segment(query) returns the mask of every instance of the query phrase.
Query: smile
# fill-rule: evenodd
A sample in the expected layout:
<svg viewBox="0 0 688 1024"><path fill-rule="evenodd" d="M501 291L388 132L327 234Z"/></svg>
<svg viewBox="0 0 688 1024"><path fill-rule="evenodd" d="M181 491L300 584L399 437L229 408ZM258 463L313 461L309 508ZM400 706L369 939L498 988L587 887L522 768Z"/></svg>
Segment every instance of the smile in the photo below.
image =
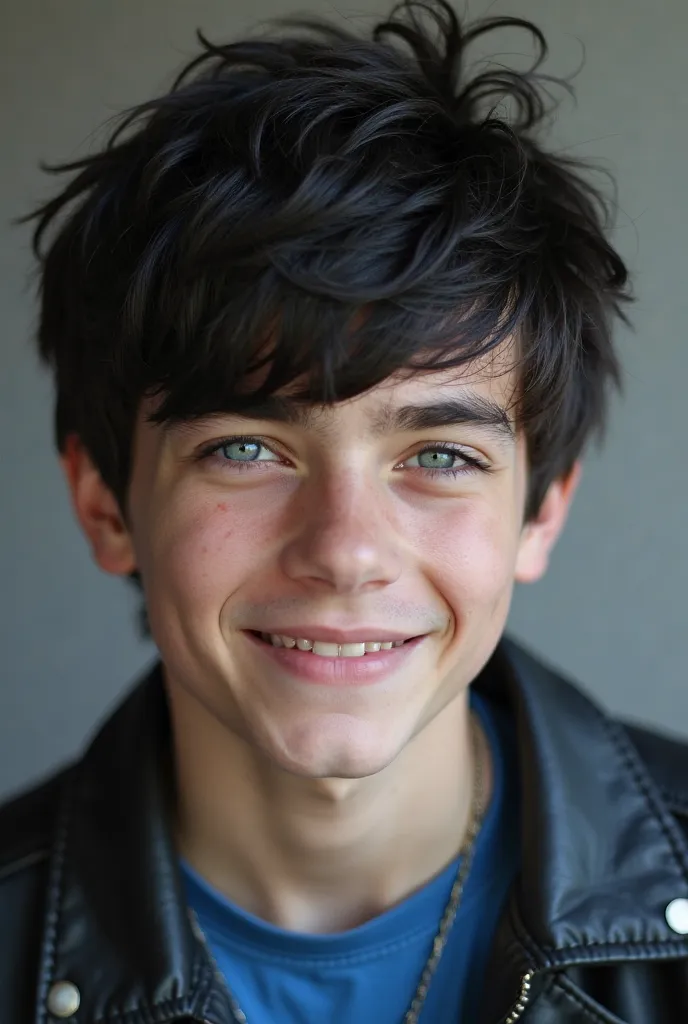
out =
<svg viewBox="0 0 688 1024"><path fill-rule="evenodd" d="M296 648L301 651L310 652L316 656L327 657L357 658L376 653L382 650L390 650L394 647L400 647L408 641L403 640L387 641L365 641L344 643L340 644L278 634L263 633L259 634L263 641L270 644L274 647L292 649Z"/></svg>
<svg viewBox="0 0 688 1024"><path fill-rule="evenodd" d="M267 658L273 665L301 682L330 686L363 685L383 682L394 677L427 639L426 635L390 640L356 640L347 638L347 642L338 643L331 640L314 640L286 634L247 630L243 633L261 659Z"/></svg>

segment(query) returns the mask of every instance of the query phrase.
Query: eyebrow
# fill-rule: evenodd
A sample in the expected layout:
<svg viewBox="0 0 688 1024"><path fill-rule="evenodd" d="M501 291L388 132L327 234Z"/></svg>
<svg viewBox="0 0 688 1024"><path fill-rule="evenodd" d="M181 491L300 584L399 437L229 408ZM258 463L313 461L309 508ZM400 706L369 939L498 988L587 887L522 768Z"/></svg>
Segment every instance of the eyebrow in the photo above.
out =
<svg viewBox="0 0 688 1024"><path fill-rule="evenodd" d="M374 415L372 425L374 433L379 435L397 431L418 431L440 427L458 425L474 426L488 430L500 438L514 441L515 432L507 411L495 401L473 392L467 392L463 395L429 403L410 404L398 408L384 407Z"/></svg>
<svg viewBox="0 0 688 1024"><path fill-rule="evenodd" d="M515 441L515 431L506 409L493 400L469 390L460 396L425 403L421 402L397 407L387 405L369 414L371 430L374 436L381 436L400 431L419 431L441 427L461 425L477 427L490 432L500 440ZM298 403L280 396L271 396L265 399L236 410L228 410L217 415L237 416L241 418L278 422L305 429L313 429L320 409L304 403Z"/></svg>

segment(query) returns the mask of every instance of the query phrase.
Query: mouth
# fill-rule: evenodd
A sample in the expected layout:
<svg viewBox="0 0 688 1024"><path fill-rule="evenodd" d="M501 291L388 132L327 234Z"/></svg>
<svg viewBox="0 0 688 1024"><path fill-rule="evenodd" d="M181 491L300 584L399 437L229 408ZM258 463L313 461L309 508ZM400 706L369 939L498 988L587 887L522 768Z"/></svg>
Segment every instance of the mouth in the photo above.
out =
<svg viewBox="0 0 688 1024"><path fill-rule="evenodd" d="M427 634L404 638L350 641L339 643L245 629L244 634L258 655L279 670L276 680L282 678L283 671L300 683L311 683L323 686L364 686L376 683L384 684L397 677L398 672L415 657L415 653L427 638Z"/></svg>
<svg viewBox="0 0 688 1024"><path fill-rule="evenodd" d="M383 639L370 641L366 640L338 643L291 636L283 634L247 630L250 634L263 643L274 648L282 648L310 653L317 657L340 658L360 658L401 647L420 638L414 635L403 639L387 640Z"/></svg>

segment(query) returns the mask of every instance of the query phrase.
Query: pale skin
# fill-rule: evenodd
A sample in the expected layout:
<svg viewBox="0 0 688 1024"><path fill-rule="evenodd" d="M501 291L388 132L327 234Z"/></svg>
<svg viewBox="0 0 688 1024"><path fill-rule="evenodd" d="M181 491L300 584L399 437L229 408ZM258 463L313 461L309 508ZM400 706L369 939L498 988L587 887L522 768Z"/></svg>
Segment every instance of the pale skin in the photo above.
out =
<svg viewBox="0 0 688 1024"><path fill-rule="evenodd" d="M75 436L62 457L76 513L98 566L114 575L141 572L152 631L162 656L172 716L178 784L177 832L180 851L196 869L237 904L270 922L295 931L329 933L356 926L398 902L442 870L459 852L468 820L473 776L468 688L489 658L503 631L515 582L533 582L542 576L568 513L581 468L552 483L535 521L523 522L528 476L525 439L519 429L469 421L413 430L390 422L394 409L451 399L509 410L515 383L513 371L496 372L494 361L471 372L395 378L355 399L319 412L306 424L223 415L171 430L149 424L143 404L134 441L133 466L126 517ZM305 683L277 669L247 639L245 629L286 632L297 622L346 629L367 626L426 636L400 670L374 686L331 687ZM208 445L238 436L253 438L265 446L248 469L237 469L235 446L201 458ZM433 444L454 446L453 456L440 455L441 466L460 470L457 476L427 472ZM462 459L462 453L487 468L478 470ZM376 428L385 409L388 430Z"/></svg>

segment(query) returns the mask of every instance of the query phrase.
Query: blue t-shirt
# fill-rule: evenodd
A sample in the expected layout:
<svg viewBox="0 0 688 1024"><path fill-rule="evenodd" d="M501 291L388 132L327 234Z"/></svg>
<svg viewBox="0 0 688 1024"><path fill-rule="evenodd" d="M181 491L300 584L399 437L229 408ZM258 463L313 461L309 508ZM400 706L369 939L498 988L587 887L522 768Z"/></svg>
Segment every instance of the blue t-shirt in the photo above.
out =
<svg viewBox="0 0 688 1024"><path fill-rule="evenodd" d="M250 1024L400 1024L412 1000L456 876L459 860L453 861L441 874L395 907L355 929L331 935L313 935L284 931L242 910L218 893L186 863L182 864L187 897L218 966ZM472 694L471 700L490 742L494 769L493 796L476 843L473 864L466 883L461 904L419 1018L427 1024L467 1024L475 1020L475 1009L480 1003L485 967L496 925L518 865L518 791L515 750L510 722L482 697Z"/></svg>

